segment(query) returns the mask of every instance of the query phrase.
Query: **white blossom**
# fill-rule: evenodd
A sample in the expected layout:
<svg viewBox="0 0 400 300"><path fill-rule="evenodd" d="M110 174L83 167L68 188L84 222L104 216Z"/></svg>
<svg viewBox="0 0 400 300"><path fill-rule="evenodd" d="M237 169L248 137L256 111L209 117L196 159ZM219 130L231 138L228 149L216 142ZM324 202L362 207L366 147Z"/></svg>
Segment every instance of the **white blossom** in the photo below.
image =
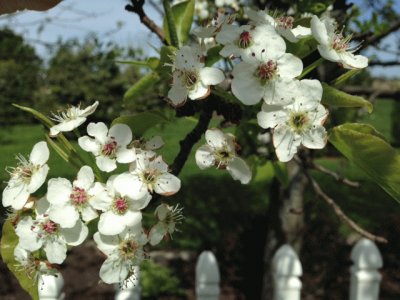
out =
<svg viewBox="0 0 400 300"><path fill-rule="evenodd" d="M101 122L97 123L89 123L87 130L88 134L94 138L87 136L79 137L78 142L83 150L93 153L96 158L96 163L100 170L107 172L111 172L117 168L116 162L123 163L129 163L135 160L136 155L134 149L128 149L127 146L132 140L132 133L130 127L124 124L119 124L113 125L109 131L107 127L104 123Z"/></svg>
<svg viewBox="0 0 400 300"><path fill-rule="evenodd" d="M155 245L161 242L161 241L168 233L171 237L174 231L176 231L176 225L181 222L183 218L182 213L182 209L177 205L173 207L163 203L158 206L155 211L155 215L158 219L158 223L152 227L149 233L149 242L151 245Z"/></svg>
<svg viewBox="0 0 400 300"><path fill-rule="evenodd" d="M35 211L36 215L34 219L30 216L23 217L18 223L16 227L16 233L19 238L19 242L18 246L28 251L32 252L38 250L43 247L45 253L49 262L52 263L60 264L66 259L67 245L76 246L82 243L88 235L88 227L80 221L76 222L75 226L71 228L63 228L58 224L49 219L49 204L45 198L41 198L37 203Z"/></svg>
<svg viewBox="0 0 400 300"><path fill-rule="evenodd" d="M200 169L205 169L214 166L220 169L226 169L231 175L233 179L238 180L243 184L248 184L252 176L250 169L244 160L237 156L236 150L237 144L233 135L224 133L218 129L214 128L212 129L208 129L205 134L206 144L197 149L195 156L196 162Z"/></svg>
<svg viewBox="0 0 400 300"><path fill-rule="evenodd" d="M173 66L173 81L172 86L168 93L168 97L174 106L182 105L188 97L193 100L206 98L210 93L210 85L216 85L222 82L225 78L224 73L219 69L212 67L205 67L201 50L196 47L184 46L178 50L176 54Z"/></svg>
<svg viewBox="0 0 400 300"><path fill-rule="evenodd" d="M235 19L235 15L232 15L226 12L219 10L213 19L204 27L198 27L194 29L193 29L192 33L198 37L201 38L208 38L215 37L217 33L221 31L223 28L225 26L233 23Z"/></svg>
<svg viewBox="0 0 400 300"><path fill-rule="evenodd" d="M96 243L98 248L107 256L107 258L102 265L100 271L100 278L106 283L112 284L113 283L121 283L133 275L135 266L139 266L141 262L145 259L145 253L143 247L147 242L147 238L140 226L137 226L126 230L120 234L111 236L109 235L104 235L99 232L94 234L93 238Z"/></svg>
<svg viewBox="0 0 400 300"><path fill-rule="evenodd" d="M129 145L134 148L137 155L137 156L141 155L145 155L149 157L155 156L156 154L155 150L159 149L164 146L165 142L163 140L160 136L154 136L149 139L143 139L143 138L132 141L133 142Z"/></svg>
<svg viewBox="0 0 400 300"><path fill-rule="evenodd" d="M142 218L141 210L145 208L151 200L151 196L146 192L139 193L138 188L134 186L126 184L126 182L118 179L121 175L116 176L112 176L108 179L106 189L108 195L105 197L93 199L93 206L103 212L100 216L98 227L99 232L106 235L114 235L119 234L127 228L135 226L141 222ZM97 188L101 189L98 183Z"/></svg>
<svg viewBox="0 0 400 300"><path fill-rule="evenodd" d="M296 91L295 103L283 107L279 106L263 104L262 110L257 116L259 125L263 128L273 128L273 142L278 159L283 162L291 160L298 150L298 148L301 144L306 147L312 149L320 149L325 147L327 140L327 133L323 125L327 117L328 113L324 107L320 102L322 95L322 88L321 83L317 80L302 80L299 85Z"/></svg>
<svg viewBox="0 0 400 300"><path fill-rule="evenodd" d="M345 37L343 35L343 30L338 32L336 22L332 19L327 17L321 20L316 16L314 15L311 20L311 26L312 34L319 44L317 49L322 57L330 61L336 62L348 69L359 69L367 67L368 63L368 59L365 56L352 54L358 49L350 46L351 36Z"/></svg>
<svg viewBox="0 0 400 300"><path fill-rule="evenodd" d="M293 91L296 87L297 83L294 79L302 73L303 67L302 61L297 57L289 53L285 53L285 47L277 40L271 42L269 46L263 49L259 49L253 53L251 58L241 62L235 66L233 70L232 91L235 96L245 105L252 105L257 104L263 98L266 104L276 105L285 105L294 101L294 96Z"/></svg>
<svg viewBox="0 0 400 300"><path fill-rule="evenodd" d="M131 192L135 193L135 197L139 197L146 193L157 193L166 196L170 196L178 192L181 186L181 182L179 178L170 173L169 174L168 166L163 160L161 156L155 157L144 155L138 155L137 160L130 165L129 173L124 173L118 176L116 180L116 185L123 187L124 186L131 187Z"/></svg>
<svg viewBox="0 0 400 300"><path fill-rule="evenodd" d="M60 124L55 125L50 128L50 136L55 136L62 132L66 132L71 131L78 127L86 121L86 117L92 114L96 109L99 103L97 100L94 104L83 109L80 108L80 105L76 106L72 106L68 107L65 111L58 113L60 114L55 114L50 118L54 121L58 122Z"/></svg>
<svg viewBox="0 0 400 300"><path fill-rule="evenodd" d="M92 169L88 166L83 166L78 173L77 178L72 185L70 181L64 178L55 178L49 180L48 185L47 199L51 205L49 212L49 216L51 220L57 223L62 227L67 228L73 227L80 218L81 214L83 221L88 222L98 217L98 214L92 203L96 197L106 197L105 192L95 187L94 180L94 175Z"/></svg>
<svg viewBox="0 0 400 300"><path fill-rule="evenodd" d="M268 24L273 26L278 33L285 38L290 42L295 43L300 39L311 35L311 29L300 25L294 27L294 18L290 16L283 15L274 17L268 14L268 11L262 10L255 11L251 9L247 9L246 12L250 20L250 24L253 24L257 26Z"/></svg>
<svg viewBox="0 0 400 300"><path fill-rule="evenodd" d="M38 190L42 185L46 179L49 168L46 163L49 157L49 150L46 142L42 141L34 145L28 160L21 155L17 155L18 164L17 167L10 167L6 170L10 173L10 179L6 187L3 191L2 198L2 203L4 207L11 206L13 209L18 210L22 209L28 200L30 195Z"/></svg>

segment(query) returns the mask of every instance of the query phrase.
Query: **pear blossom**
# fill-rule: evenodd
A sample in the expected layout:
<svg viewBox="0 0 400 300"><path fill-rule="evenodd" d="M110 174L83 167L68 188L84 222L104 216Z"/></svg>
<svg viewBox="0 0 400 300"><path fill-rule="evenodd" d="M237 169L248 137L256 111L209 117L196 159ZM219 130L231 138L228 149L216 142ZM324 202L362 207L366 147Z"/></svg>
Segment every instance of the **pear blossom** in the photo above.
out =
<svg viewBox="0 0 400 300"><path fill-rule="evenodd" d="M244 60L250 59L257 48L267 48L272 52L280 52L285 53L286 45L283 39L277 34L272 26L266 25L256 27L249 25L235 26L237 25L225 25L216 36L216 41L224 46L219 53L222 56L227 57L231 56L240 57Z"/></svg>
<svg viewBox="0 0 400 300"><path fill-rule="evenodd" d="M200 169L205 169L215 165L219 169L226 169L231 175L233 179L238 180L243 184L248 184L252 176L250 169L244 160L237 156L236 150L237 146L234 135L226 134L216 128L212 129L208 129L205 134L206 144L197 149L195 156L196 162Z"/></svg>
<svg viewBox="0 0 400 300"><path fill-rule="evenodd" d="M235 21L235 15L232 15L227 12L225 12L222 10L218 10L217 14L215 16L207 26L203 27L198 27L194 29L193 29L192 33L198 37L201 38L208 38L215 37L217 33L221 31L222 30L224 26L231 24Z"/></svg>
<svg viewBox="0 0 400 300"><path fill-rule="evenodd" d="M277 33L282 36L290 42L297 43L300 39L311 35L311 29L300 25L294 27L294 18L290 16L281 15L281 16L274 17L268 14L268 11L264 10L257 10L247 9L246 12L250 20L250 24L257 26L264 25L270 25L274 27Z"/></svg>
<svg viewBox="0 0 400 300"><path fill-rule="evenodd" d="M107 197L105 191L97 188L94 183L94 175L92 169L88 166L83 166L79 171L76 180L72 183L68 180L64 178L54 178L49 180L48 185L47 199L51 205L50 207L49 214L50 219L65 228L72 228L80 218L81 214L83 221L88 222L98 217L98 214L92 203L95 198L100 197Z"/></svg>
<svg viewBox="0 0 400 300"><path fill-rule="evenodd" d="M48 165L46 163L49 157L49 150L46 142L42 141L34 145L29 157L29 160L25 158L21 155L17 155L18 164L17 167L10 167L6 170L10 173L10 179L6 187L3 191L2 198L2 203L4 207L11 206L13 209L18 210L22 209L28 200L31 194L37 191L42 185L46 179L49 169Z"/></svg>
<svg viewBox="0 0 400 300"><path fill-rule="evenodd" d="M49 215L49 204L46 198L41 198L37 203L35 211L36 215L34 219L30 216L23 217L18 223L15 231L19 238L18 247L31 252L38 250L43 247L45 253L49 262L52 263L60 264L66 259L67 245L76 246L81 244L86 238L88 234L88 227L80 221L76 222L75 226L71 228L63 228L58 224L50 220Z"/></svg>
<svg viewBox="0 0 400 300"><path fill-rule="evenodd" d="M130 127L124 124L119 124L113 125L109 131L107 127L102 121L97 123L89 123L87 130L88 134L94 138L87 136L80 137L78 140L80 147L85 151L93 153L96 157L96 163L100 170L107 172L111 172L117 168L116 162L123 163L129 163L135 160L136 155L134 149L128 149L127 146L132 140L132 133Z"/></svg>
<svg viewBox="0 0 400 300"><path fill-rule="evenodd" d="M165 142L163 140L160 136L154 136L147 140L146 140L142 138L141 139L133 140L131 144L129 146L134 148L136 153L136 155L145 155L149 157L155 156L156 154L155 150L159 149L164 146Z"/></svg>
<svg viewBox="0 0 400 300"><path fill-rule="evenodd" d="M138 155L137 160L130 165L129 173L123 173L116 178L116 185L121 186L125 186L131 187L131 193L134 193L138 197L139 197L146 193L157 193L166 196L170 196L178 192L181 186L181 182L179 178L168 172L168 165L163 160L161 156L153 157L155 156Z"/></svg>
<svg viewBox="0 0 400 300"><path fill-rule="evenodd" d="M222 82L225 78L224 73L219 69L212 67L205 67L202 58L202 54L200 49L195 47L184 46L177 51L174 64L173 65L173 83L171 88L168 93L168 97L175 107L184 103L188 97L193 100L205 98L210 94L210 85L216 85Z"/></svg>
<svg viewBox="0 0 400 300"><path fill-rule="evenodd" d="M99 232L94 234L93 238L97 245L97 246L107 257L100 269L100 278L106 283L112 284L113 283L122 283L134 274L135 267L140 265L140 264L146 257L143 247L147 242L147 238L139 225L125 230L118 235L108 236L110 235L104 235Z"/></svg>
<svg viewBox="0 0 400 300"><path fill-rule="evenodd" d="M311 19L311 26L312 34L319 44L317 48L321 56L326 59L338 63L347 69L360 69L368 66L368 60L365 56L352 54L358 49L356 48L351 48L350 44L351 36L344 37L342 31L338 32L336 22L332 19L327 17L320 20L315 14Z"/></svg>
<svg viewBox="0 0 400 300"><path fill-rule="evenodd" d="M60 124L55 125L50 128L50 136L55 136L62 132L66 132L71 131L78 127L86 121L86 117L94 113L99 103L98 101L82 110L79 105L77 106L71 106L64 111L54 115L50 118L54 121L58 122Z"/></svg>
<svg viewBox="0 0 400 300"><path fill-rule="evenodd" d="M259 125L263 128L273 128L273 142L278 159L283 162L290 161L297 152L300 145L304 146L311 149L320 149L324 148L327 142L327 133L323 125L327 117L328 113L324 106L320 104L323 90L321 84L318 80L301 80L294 103L286 106L280 106L263 104L262 111L258 113L257 117Z"/></svg>
<svg viewBox="0 0 400 300"><path fill-rule="evenodd" d="M155 214L158 220L158 223L152 227L149 233L149 244L154 245L160 243L164 236L168 235L166 234L172 235L173 232L176 231L176 224L180 223L183 218L182 213L182 209L177 205L173 207L163 203L158 206L155 211Z"/></svg>
<svg viewBox="0 0 400 300"><path fill-rule="evenodd" d="M257 104L263 98L266 104L276 105L285 105L294 101L294 96L293 91L298 83L294 78L301 74L303 69L302 61L297 57L289 53L285 53L285 47L277 46L277 43L271 42L270 46L253 52L251 58L241 62L235 66L232 73L234 77L231 86L233 94L245 105L252 105Z"/></svg>
<svg viewBox="0 0 400 300"><path fill-rule="evenodd" d="M112 176L108 179L106 187L107 197L97 198L93 200L93 206L104 212L100 216L98 227L99 233L107 235L114 235L119 234L127 228L135 226L141 222L142 218L141 210L145 208L151 200L151 196L145 191L141 194L136 191L137 187L128 185L122 180L117 179L122 175Z"/></svg>

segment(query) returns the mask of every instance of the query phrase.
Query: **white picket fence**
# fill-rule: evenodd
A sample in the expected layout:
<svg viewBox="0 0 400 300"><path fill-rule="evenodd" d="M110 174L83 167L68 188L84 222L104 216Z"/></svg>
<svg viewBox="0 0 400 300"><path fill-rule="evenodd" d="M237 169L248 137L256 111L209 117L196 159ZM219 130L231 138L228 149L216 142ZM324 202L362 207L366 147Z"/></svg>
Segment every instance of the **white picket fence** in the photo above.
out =
<svg viewBox="0 0 400 300"><path fill-rule="evenodd" d="M381 275L377 270L383 267L382 257L375 243L367 239L361 239L353 248L351 254L351 260L354 262L350 269L351 276L349 298L351 300L378 300ZM302 275L302 265L296 253L290 245L283 245L278 249L273 258L272 268L274 284L274 289L273 300L300 300L302 284L300 278ZM215 300L219 299L220 291L220 275L217 260L213 253L209 251L203 251L197 260L196 269L196 296L198 300ZM64 281L60 273L57 277L53 276L42 276L42 282L39 283L39 298L45 300L63 300L66 295L62 292ZM129 282L128 286L121 289L117 286L115 300L140 300L140 274L139 269L135 269L135 278Z"/></svg>

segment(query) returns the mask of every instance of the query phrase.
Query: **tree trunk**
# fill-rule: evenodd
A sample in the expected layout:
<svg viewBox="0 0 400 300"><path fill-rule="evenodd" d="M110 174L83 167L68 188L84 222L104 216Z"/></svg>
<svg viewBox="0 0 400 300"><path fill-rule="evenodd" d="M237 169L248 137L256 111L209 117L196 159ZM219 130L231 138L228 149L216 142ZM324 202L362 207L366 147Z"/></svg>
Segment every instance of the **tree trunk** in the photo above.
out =
<svg viewBox="0 0 400 300"><path fill-rule="evenodd" d="M264 270L262 294L262 299L272 299L272 291L273 283L271 273L271 266L272 258L277 249L283 244L287 243L291 245L298 254L302 246L304 225L303 202L304 194L307 184L307 179L302 171L302 168L296 163L292 161L287 164L289 181L289 185L285 188L279 185L275 178L271 188L270 204L268 210L268 221L267 236L264 253Z"/></svg>

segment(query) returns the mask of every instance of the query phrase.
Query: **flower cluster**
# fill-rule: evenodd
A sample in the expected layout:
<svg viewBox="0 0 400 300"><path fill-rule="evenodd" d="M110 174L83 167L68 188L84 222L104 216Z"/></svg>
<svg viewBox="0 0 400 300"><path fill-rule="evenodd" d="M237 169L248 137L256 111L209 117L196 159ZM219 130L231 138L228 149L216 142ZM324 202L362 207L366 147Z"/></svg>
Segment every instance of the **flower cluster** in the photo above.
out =
<svg viewBox="0 0 400 300"><path fill-rule="evenodd" d="M181 184L179 178L170 173L168 166L156 152L164 143L160 136L154 137L149 140L139 139L134 141L132 131L126 124L117 124L108 129L105 123L90 123L87 127L88 136L82 136L77 140L83 150L90 152L94 155L97 167L95 171L88 165L81 166L75 180L71 182L65 178L51 178L47 183L47 192L41 192L40 188L45 182L49 168L47 164L49 150L46 141L35 144L28 160L21 155L17 156L18 164L16 168L9 168L10 179L3 193L3 206L13 209L12 220L15 224L15 231L19 241L15 249L15 258L26 272L33 277L39 274L52 274L56 271L52 264L61 264L65 260L68 248L82 244L89 235L88 224L98 219L97 230L94 239L98 247L107 257L100 270L100 278L107 283L120 283L132 276L135 268L146 258L145 245L157 245L165 237L169 237L175 230L175 225L182 220L182 210L161 203L155 210L154 227L146 229L142 225L142 212L148 205L154 193L166 196L172 195L179 191ZM70 131L81 125L89 114L94 112L98 102L82 110L78 107L71 107L65 112L60 113L58 118L54 118L59 123L50 128L50 136L56 136L62 132ZM129 164L126 172L110 175L106 181L101 180L105 174L98 171L111 172L117 168L117 163Z"/></svg>
<svg viewBox="0 0 400 300"><path fill-rule="evenodd" d="M312 149L321 149L326 145L327 133L323 125L329 113L321 104L323 89L321 83L317 80L300 79L303 72L303 63L300 58L287 51L288 43L296 43L305 38L314 38L318 44L317 49L323 58L337 63L344 68L365 68L369 62L363 55L354 55L355 48L350 48L350 38L337 31L337 26L333 19L326 17L319 19L316 15L309 18L309 27L297 25L294 17L275 13L271 14L267 11L244 10L250 22L243 25L236 24L234 15L220 13L208 25L194 29L193 33L203 42L212 40L213 44L221 47L219 54L231 63L231 79L230 90L235 97L245 105L257 105L262 99L262 107L257 116L258 124L263 128L272 131L275 150L278 159L283 162L291 160L301 146ZM217 130L209 130L206 134L207 145L201 147L196 154L196 161L201 170L215 164L219 168L226 168L235 179L240 179L243 184L247 179L247 175L243 167L242 174L246 174L242 179L234 175L230 163L238 161L231 158L237 157L230 142L231 138ZM205 74L200 80L214 84L219 84L211 74ZM198 46L184 46L178 51L193 52ZM171 90L175 89L175 82ZM214 137L207 139L207 135Z"/></svg>

